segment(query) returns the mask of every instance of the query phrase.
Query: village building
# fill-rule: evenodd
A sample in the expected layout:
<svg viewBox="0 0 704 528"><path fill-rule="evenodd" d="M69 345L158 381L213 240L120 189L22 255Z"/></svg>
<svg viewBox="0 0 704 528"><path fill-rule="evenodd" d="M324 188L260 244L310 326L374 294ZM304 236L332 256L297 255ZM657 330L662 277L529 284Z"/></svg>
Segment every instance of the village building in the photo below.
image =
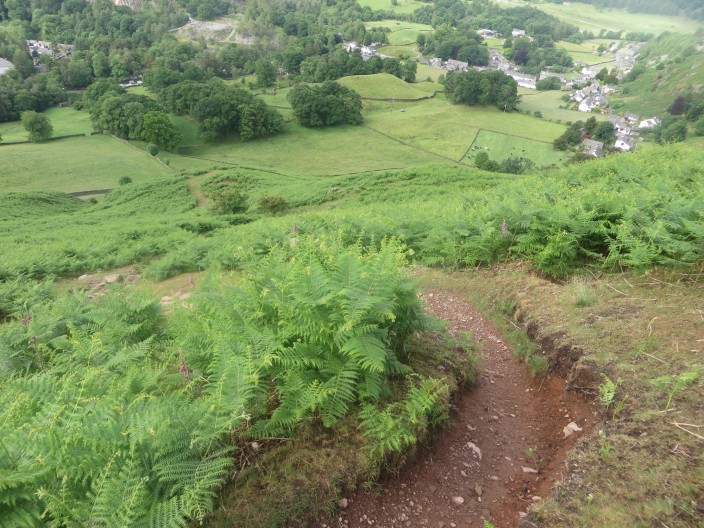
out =
<svg viewBox="0 0 704 528"><path fill-rule="evenodd" d="M466 72L469 66L467 62L460 61L452 59L450 59L446 62L445 66L448 71L457 71Z"/></svg>
<svg viewBox="0 0 704 528"><path fill-rule="evenodd" d="M626 136L631 135L632 131L632 127L630 123L624 119L618 116L612 115L608 119L613 125L616 132L622 134Z"/></svg>
<svg viewBox="0 0 704 528"><path fill-rule="evenodd" d="M428 64L430 67L437 68L442 68L443 64L443 62L442 58L434 57L428 60Z"/></svg>
<svg viewBox="0 0 704 528"><path fill-rule="evenodd" d="M0 76L1 76L7 73L13 69L14 69L14 64L8 60L5 59L0 57Z"/></svg>
<svg viewBox="0 0 704 528"><path fill-rule="evenodd" d="M640 116L637 114L629 112L623 113L623 117L632 124L638 123L640 120Z"/></svg>
<svg viewBox="0 0 704 528"><path fill-rule="evenodd" d="M476 31L476 34L486 38L491 38L495 36L496 34L493 30L489 29L480 29Z"/></svg>
<svg viewBox="0 0 704 528"><path fill-rule="evenodd" d="M623 152L628 152L634 147L634 143L632 139L624 135L618 135L615 143L614 148Z"/></svg>
<svg viewBox="0 0 704 528"><path fill-rule="evenodd" d="M582 145L583 152L587 155L600 158L604 156L603 150L604 144L601 142L589 139L585 139Z"/></svg>
<svg viewBox="0 0 704 528"><path fill-rule="evenodd" d="M596 93L591 95L582 101L579 105L578 110L582 112L591 112L598 108L604 108L608 106L609 102L601 93Z"/></svg>
<svg viewBox="0 0 704 528"><path fill-rule="evenodd" d="M512 37L521 37L526 35L526 34L525 30L518 29L514 28L512 31Z"/></svg>
<svg viewBox="0 0 704 528"><path fill-rule="evenodd" d="M638 128L644 129L648 129L653 128L658 125L661 124L661 121L658 117L654 117L649 119L644 120L639 123Z"/></svg>
<svg viewBox="0 0 704 528"><path fill-rule="evenodd" d="M518 86L530 89L536 89L537 77L526 74L511 71L507 71L506 74L513 78L517 82Z"/></svg>

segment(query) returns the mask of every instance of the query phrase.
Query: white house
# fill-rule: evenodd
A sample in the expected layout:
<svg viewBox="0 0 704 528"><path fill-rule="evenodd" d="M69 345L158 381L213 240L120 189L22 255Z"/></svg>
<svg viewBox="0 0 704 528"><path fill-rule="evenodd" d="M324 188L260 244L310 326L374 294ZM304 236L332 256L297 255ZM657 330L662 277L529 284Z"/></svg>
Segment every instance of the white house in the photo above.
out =
<svg viewBox="0 0 704 528"><path fill-rule="evenodd" d="M644 128L646 129L653 128L661 123L661 121L658 117L654 117L649 119L644 120L639 123L638 128Z"/></svg>
<svg viewBox="0 0 704 528"><path fill-rule="evenodd" d="M614 147L616 149L625 152L627 152L631 150L633 146L633 141L629 138L627 136L619 135L616 140Z"/></svg>
<svg viewBox="0 0 704 528"><path fill-rule="evenodd" d="M525 30L518 29L514 28L512 31L512 37L518 37L525 36L526 34Z"/></svg>
<svg viewBox="0 0 704 528"><path fill-rule="evenodd" d="M505 72L516 81L519 86L530 89L536 89L537 77L512 71Z"/></svg>
<svg viewBox="0 0 704 528"><path fill-rule="evenodd" d="M14 64L9 61L5 59L0 57L0 76L1 76L13 69L14 69Z"/></svg>

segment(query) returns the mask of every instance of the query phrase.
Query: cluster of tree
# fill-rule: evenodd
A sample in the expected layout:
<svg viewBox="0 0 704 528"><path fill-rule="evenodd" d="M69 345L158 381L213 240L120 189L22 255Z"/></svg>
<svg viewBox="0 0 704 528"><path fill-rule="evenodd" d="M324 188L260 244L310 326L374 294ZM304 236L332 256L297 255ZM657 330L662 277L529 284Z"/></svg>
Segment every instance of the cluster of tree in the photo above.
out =
<svg viewBox="0 0 704 528"><path fill-rule="evenodd" d="M466 72L449 72L445 80L444 89L447 98L450 102L471 105L495 105L500 109L509 111L515 109L518 102L517 83L513 78L499 71L492 70L484 71L470 70Z"/></svg>
<svg viewBox="0 0 704 528"><path fill-rule="evenodd" d="M567 150L571 147L576 146L584 140L590 138L605 143L609 143L615 139L615 130L613 124L608 121L598 122L595 117L590 117L585 122L580 120L572 123L564 133L554 140L553 144L555 149L563 151Z"/></svg>
<svg viewBox="0 0 704 528"><path fill-rule="evenodd" d="M431 5L421 7L411 15L411 19L415 22L431 24L436 28L446 24L468 32L473 32L478 29L488 28L498 32L505 36L510 36L513 28L522 29L534 37L548 37L554 41L569 39L573 37L580 38L589 36L580 32L578 27L561 21L557 18L535 8L527 6L514 6L503 8L489 0L475 0L471 2L465 2L461 0L438 0Z"/></svg>
<svg viewBox="0 0 704 528"><path fill-rule="evenodd" d="M235 2L232 0L180 0L180 3L185 7L187 11L198 19L207 20L215 18L226 14L235 8Z"/></svg>
<svg viewBox="0 0 704 528"><path fill-rule="evenodd" d="M693 130L695 135L700 136L704 136L704 92L690 92L677 96L667 110L669 115L663 116L661 123L653 129L653 135L658 143L664 143L679 142L685 140L688 132L688 122L693 124Z"/></svg>
<svg viewBox="0 0 704 528"><path fill-rule="evenodd" d="M16 121L24 111L42 111L66 99L65 92L55 78L46 74L36 74L25 79L17 72L12 71L0 77L0 122Z"/></svg>
<svg viewBox="0 0 704 528"><path fill-rule="evenodd" d="M205 139L212 141L229 137L234 134L245 140L274 135L283 128L283 116L246 90L229 86L214 77L207 82L199 82L187 80L166 87L160 93L160 100L168 111L178 114L188 114L196 120Z"/></svg>
<svg viewBox="0 0 704 528"><path fill-rule="evenodd" d="M521 157L508 157L500 163L490 158L487 152L479 152L475 158L475 165L482 170L493 172L500 172L512 174L523 174L531 170L535 167L535 163L529 159Z"/></svg>
<svg viewBox="0 0 704 528"><path fill-rule="evenodd" d="M595 77L597 80L601 81L605 84L610 84L615 85L619 82L617 74L617 70L618 69L614 68L610 71L605 67L599 71Z"/></svg>
<svg viewBox="0 0 704 528"><path fill-rule="evenodd" d="M520 37L513 39L506 39L504 43L504 55L518 65L523 67L523 71L536 75L541 71L547 67L554 67L558 66L564 69L573 67L573 60L569 53L562 49L556 48L554 42L549 39L540 39L536 37L532 40L526 37Z"/></svg>
<svg viewBox="0 0 704 528"><path fill-rule="evenodd" d="M38 38L48 41L75 44L78 49L88 49L93 40L102 36L107 36L114 40L125 39L148 46L159 36L169 29L180 26L188 21L188 15L176 0L160 0L149 3L148 9L133 10L125 6L118 6L109 0L90 1L86 0L0 0L0 20L17 22L27 31L27 38Z"/></svg>
<svg viewBox="0 0 704 528"><path fill-rule="evenodd" d="M126 92L118 86L107 81L101 81L90 86L84 95L82 103L89 112L95 128L107 131L120 138L142 140L160 147L172 150L178 143L182 136L180 132L173 124L161 104L147 96Z"/></svg>
<svg viewBox="0 0 704 528"><path fill-rule="evenodd" d="M445 25L436 28L434 32L427 36L421 33L416 40L423 54L441 58L445 60L454 59L469 63L471 65L483 66L489 63L489 54L486 46L481 45L483 38L475 33L457 30L449 26Z"/></svg>
<svg viewBox="0 0 704 528"><path fill-rule="evenodd" d="M380 73L389 73L408 82L416 81L417 61L410 59L403 59L387 58L383 59L377 56L371 56L368 61L363 60L361 54L357 52L348 53L342 49L338 49L333 52L325 55L309 57L300 62L300 79L305 82L321 82L329 80L335 80L347 75L364 75Z"/></svg>
<svg viewBox="0 0 704 528"><path fill-rule="evenodd" d="M696 121L702 117L704 117L704 91L696 92L690 91L686 93L678 96L674 100L672 104L668 107L667 112L675 116L682 116L689 121Z"/></svg>
<svg viewBox="0 0 704 528"><path fill-rule="evenodd" d="M536 84L536 88L541 91L550 90L557 90L561 89L562 83L559 77L552 76L539 80Z"/></svg>
<svg viewBox="0 0 704 528"><path fill-rule="evenodd" d="M621 8L632 12L649 13L676 16L682 15L697 20L704 21L704 4L697 0L580 0L580 2L594 5L599 8ZM562 0L550 0L556 3L562 3Z"/></svg>
<svg viewBox="0 0 704 528"><path fill-rule="evenodd" d="M359 95L351 89L333 81L327 81L318 86L299 84L290 91L287 98L291 104L295 115L303 126L310 127L317 127L341 124L358 124L362 122L362 117L361 113L362 105Z"/></svg>

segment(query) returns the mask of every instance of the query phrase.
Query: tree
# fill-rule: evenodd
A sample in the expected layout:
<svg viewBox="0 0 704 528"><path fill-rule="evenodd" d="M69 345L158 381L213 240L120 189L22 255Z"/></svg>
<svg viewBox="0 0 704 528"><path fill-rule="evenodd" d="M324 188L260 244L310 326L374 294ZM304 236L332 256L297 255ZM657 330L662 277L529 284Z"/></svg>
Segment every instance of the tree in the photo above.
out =
<svg viewBox="0 0 704 528"><path fill-rule="evenodd" d="M686 136L686 125L685 121L680 119L669 125L662 130L660 137L660 142L663 143L680 142L685 140Z"/></svg>
<svg viewBox="0 0 704 528"><path fill-rule="evenodd" d="M484 151L482 151L477 154L475 158L475 165L479 168L483 168L489 160L489 155Z"/></svg>
<svg viewBox="0 0 704 528"><path fill-rule="evenodd" d="M52 137L53 131L53 127L49 119L46 115L38 113L34 111L27 111L22 113L21 120L25 130L29 133L28 138L31 142L38 142L45 141Z"/></svg>
<svg viewBox="0 0 704 528"><path fill-rule="evenodd" d="M702 117L695 123L694 132L697 137L698 136L704 136L704 117ZM1 137L0 140L1 142Z"/></svg>
<svg viewBox="0 0 704 528"><path fill-rule="evenodd" d="M260 87L267 87L275 84L277 72L275 67L269 59L259 59L255 65L255 72L257 81L256 84Z"/></svg>
<svg viewBox="0 0 704 528"><path fill-rule="evenodd" d="M173 150L181 139L182 134L173 124L166 113L161 111L152 111L145 114L142 124L141 133L142 139L159 147Z"/></svg>
<svg viewBox="0 0 704 528"><path fill-rule="evenodd" d="M352 90L334 81L326 81L319 86L297 85L290 91L287 97L292 106L295 115L303 126L312 127L328 126L338 124L358 124L362 122L362 117L361 113L362 105L360 96Z"/></svg>
<svg viewBox="0 0 704 528"><path fill-rule="evenodd" d="M594 130L593 139L607 143L613 140L615 136L615 131L614 127L612 123L608 121L604 121L599 123Z"/></svg>
<svg viewBox="0 0 704 528"><path fill-rule="evenodd" d="M667 108L667 112L673 115L681 115L687 112L687 102L684 96L680 96L676 97L672 104Z"/></svg>
<svg viewBox="0 0 704 528"><path fill-rule="evenodd" d="M561 81L558 77L550 76L537 82L536 85L537 90L559 90L562 85Z"/></svg>

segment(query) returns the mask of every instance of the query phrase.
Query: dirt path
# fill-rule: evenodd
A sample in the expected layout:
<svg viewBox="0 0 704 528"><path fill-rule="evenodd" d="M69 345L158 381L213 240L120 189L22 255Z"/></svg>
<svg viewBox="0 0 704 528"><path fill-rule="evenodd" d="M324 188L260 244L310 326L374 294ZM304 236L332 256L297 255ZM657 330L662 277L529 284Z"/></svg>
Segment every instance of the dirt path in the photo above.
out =
<svg viewBox="0 0 704 528"><path fill-rule="evenodd" d="M458 528L481 527L484 518L498 528L518 525L520 514L532 503L548 495L553 485L562 478L564 457L577 438L589 429L594 418L594 408L575 394L565 392L562 380L556 376L533 380L525 366L518 362L504 339L493 325L470 304L448 292L430 290L423 293L429 312L449 322L448 330L455 335L471 331L480 345L480 379L475 387L458 397L451 426L441 432L435 444L398 476L386 480L379 494L359 493L347 497L348 505L334 520L318 525L330 527L409 527ZM585 429L566 438L562 429L573 421Z"/></svg>

